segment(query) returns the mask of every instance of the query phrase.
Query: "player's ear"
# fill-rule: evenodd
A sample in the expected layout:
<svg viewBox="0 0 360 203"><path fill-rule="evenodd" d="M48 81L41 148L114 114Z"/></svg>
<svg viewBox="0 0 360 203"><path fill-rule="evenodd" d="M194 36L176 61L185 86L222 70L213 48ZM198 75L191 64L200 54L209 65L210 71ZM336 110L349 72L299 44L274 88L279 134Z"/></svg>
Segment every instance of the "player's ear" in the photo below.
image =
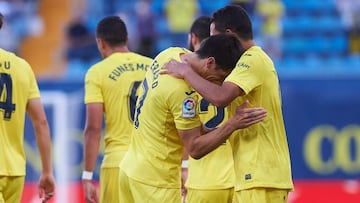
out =
<svg viewBox="0 0 360 203"><path fill-rule="evenodd" d="M190 41L191 39L191 43L195 48L196 46L199 42L199 41L197 37L194 33L190 33L191 35Z"/></svg>
<svg viewBox="0 0 360 203"><path fill-rule="evenodd" d="M232 34L234 32L230 29L226 29L225 32L227 34Z"/></svg>
<svg viewBox="0 0 360 203"><path fill-rule="evenodd" d="M209 68L214 67L216 67L216 61L214 57L208 57L207 60L207 65Z"/></svg>
<svg viewBox="0 0 360 203"><path fill-rule="evenodd" d="M206 61L206 65L207 69L216 69L216 62L214 57L210 56L211 57L208 57Z"/></svg>
<svg viewBox="0 0 360 203"><path fill-rule="evenodd" d="M104 40L100 38L96 38L96 41L99 48L104 49L105 45L105 44Z"/></svg>

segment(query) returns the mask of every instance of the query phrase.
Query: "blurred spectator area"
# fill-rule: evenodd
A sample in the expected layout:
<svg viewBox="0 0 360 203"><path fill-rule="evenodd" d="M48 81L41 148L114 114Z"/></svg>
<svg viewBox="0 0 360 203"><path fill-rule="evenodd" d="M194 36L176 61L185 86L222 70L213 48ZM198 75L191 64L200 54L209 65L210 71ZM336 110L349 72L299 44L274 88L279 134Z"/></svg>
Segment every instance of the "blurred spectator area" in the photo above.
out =
<svg viewBox="0 0 360 203"><path fill-rule="evenodd" d="M5 15L5 20L13 30L9 34L7 38L3 38L3 40L16 40L20 43L12 50L20 56L24 58L30 63L38 77L57 77L63 74L66 67L66 62L62 56L62 50L65 43L65 36L64 29L71 19L73 5L82 0L65 0L61 1L45 0L38 1L34 0L2 0L0 3L0 9L3 10L17 11L14 15L10 16ZM23 7L31 7L30 11ZM1 30L0 33L1 33L5 30Z"/></svg>
<svg viewBox="0 0 360 203"><path fill-rule="evenodd" d="M287 0L283 0L286 8L286 13L283 19L283 59L277 63L281 72L290 73L293 71L297 74L304 73L316 73L320 74L337 73L344 73L348 72L359 71L360 67L360 59L357 54L349 53L349 40L341 20L339 11L336 6L335 0L324 0L320 1L306 0L299 1Z"/></svg>
<svg viewBox="0 0 360 203"><path fill-rule="evenodd" d="M146 51L152 57L165 48L172 46L180 46L187 47L187 32L174 33L170 27L165 4L170 0L125 0L121 1L113 0L102 1L98 0L67 0L61 1L45 0L39 1L33 0L36 4L36 14L41 20L40 32L24 36L17 52L30 62L38 76L78 79L82 80L88 68L101 59L96 53L96 46L88 41L95 40L95 29L99 20L108 15L119 15L127 25L130 43L129 50L141 52L141 35L138 27L139 19L139 12L137 4L141 1L148 2L154 21L152 37L155 43L151 43L151 50ZM335 0L323 0L319 1L311 0L283 0L284 12L281 18L282 34L281 42L282 58L274 60L280 75L319 74L343 74L360 72L360 59L358 53L349 53L349 39L341 20L339 10L336 6ZM204 0L171 0L173 2L180 1L194 7L193 18L202 15L211 15L215 10L235 1L227 0L208 1ZM77 36L86 33L86 41L89 49L85 48L87 53L72 52L68 50L75 44L68 36ZM261 46L261 19L256 11L251 14L256 42ZM71 33L69 29L74 22L81 22L83 27ZM29 1L23 0L14 0L8 2ZM85 54L86 60L82 59ZM72 53L70 58L68 53ZM185 26L184 30L188 30Z"/></svg>

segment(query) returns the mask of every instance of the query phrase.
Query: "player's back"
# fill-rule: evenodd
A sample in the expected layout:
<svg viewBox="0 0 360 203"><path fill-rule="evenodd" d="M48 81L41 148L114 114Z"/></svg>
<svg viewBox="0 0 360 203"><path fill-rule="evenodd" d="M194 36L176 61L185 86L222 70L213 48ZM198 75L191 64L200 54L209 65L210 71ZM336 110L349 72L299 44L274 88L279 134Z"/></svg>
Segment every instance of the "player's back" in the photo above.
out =
<svg viewBox="0 0 360 203"><path fill-rule="evenodd" d="M25 157L23 147L24 127L27 103L29 99L41 97L40 95L35 76L29 64L24 60L18 57L13 53L0 49L0 130L0 164L0 175L25 175Z"/></svg>
<svg viewBox="0 0 360 203"><path fill-rule="evenodd" d="M103 103L104 107L105 125L105 154L119 150L126 150L128 147L130 136L133 126L134 111L138 94L138 90L147 70L152 62L152 59L133 52L122 53L118 52L109 56L89 69L85 80L85 103Z"/></svg>
<svg viewBox="0 0 360 203"><path fill-rule="evenodd" d="M181 48L169 48L158 55L146 75L143 85L142 96L138 99L135 119L134 123L137 129L133 131L132 141L128 151L121 165L121 167L129 177L150 185L154 185L162 187L180 188L180 169L183 150L182 141L178 134L177 130L182 130L191 129L200 125L198 116L195 112L196 98L192 98L198 95L184 80L178 79L168 75L159 75L160 69L164 63L172 59L180 60L180 55L189 51ZM144 168L148 170L144 174Z"/></svg>

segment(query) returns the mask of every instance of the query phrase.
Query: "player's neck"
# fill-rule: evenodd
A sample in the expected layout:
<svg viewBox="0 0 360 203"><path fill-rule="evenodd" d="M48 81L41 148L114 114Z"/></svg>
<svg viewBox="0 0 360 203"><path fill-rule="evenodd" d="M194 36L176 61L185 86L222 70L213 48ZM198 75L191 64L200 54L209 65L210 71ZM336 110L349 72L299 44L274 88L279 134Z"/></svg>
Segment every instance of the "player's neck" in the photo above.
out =
<svg viewBox="0 0 360 203"><path fill-rule="evenodd" d="M125 53L129 52L129 50L127 46L122 46L120 47L121 46L117 47L110 48L107 50L105 56L106 54L106 57L111 55L115 53Z"/></svg>
<svg viewBox="0 0 360 203"><path fill-rule="evenodd" d="M253 46L255 46L256 45L254 41L255 40L245 40L247 41L240 40L241 44L245 50L247 50Z"/></svg>
<svg viewBox="0 0 360 203"><path fill-rule="evenodd" d="M121 52L119 53L124 53L129 52L129 50L127 46L118 46L120 47L115 47L111 49L111 52L114 53Z"/></svg>

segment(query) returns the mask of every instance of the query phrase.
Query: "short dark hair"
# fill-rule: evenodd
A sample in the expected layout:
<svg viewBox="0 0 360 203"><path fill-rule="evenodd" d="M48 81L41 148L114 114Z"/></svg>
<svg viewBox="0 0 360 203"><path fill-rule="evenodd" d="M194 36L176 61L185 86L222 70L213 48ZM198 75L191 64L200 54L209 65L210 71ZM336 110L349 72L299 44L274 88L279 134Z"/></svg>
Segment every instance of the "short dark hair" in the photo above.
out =
<svg viewBox="0 0 360 203"><path fill-rule="evenodd" d="M4 17L2 13L0 13L0 30L2 27L3 23L3 19Z"/></svg>
<svg viewBox="0 0 360 203"><path fill-rule="evenodd" d="M211 18L207 16L200 16L194 21L190 29L190 33L194 33L197 38L201 41L210 36L210 22Z"/></svg>
<svg viewBox="0 0 360 203"><path fill-rule="evenodd" d="M102 39L112 47L121 45L125 45L127 40L128 34L126 26L123 20L118 16L110 16L103 18L98 24L96 30L96 37Z"/></svg>
<svg viewBox="0 0 360 203"><path fill-rule="evenodd" d="M229 29L233 31L240 39L249 40L253 39L253 35L252 24L249 16L245 10L241 6L235 5L228 5L215 11L212 16L211 23L215 23L215 29L221 33L225 33L226 29Z"/></svg>
<svg viewBox="0 0 360 203"><path fill-rule="evenodd" d="M216 68L226 70L232 70L236 65L238 61L241 56L245 51L241 45L239 41L235 36L226 34L220 34L214 35L209 37L202 42L199 49L195 53L201 58L214 57L216 62L217 66Z"/></svg>

